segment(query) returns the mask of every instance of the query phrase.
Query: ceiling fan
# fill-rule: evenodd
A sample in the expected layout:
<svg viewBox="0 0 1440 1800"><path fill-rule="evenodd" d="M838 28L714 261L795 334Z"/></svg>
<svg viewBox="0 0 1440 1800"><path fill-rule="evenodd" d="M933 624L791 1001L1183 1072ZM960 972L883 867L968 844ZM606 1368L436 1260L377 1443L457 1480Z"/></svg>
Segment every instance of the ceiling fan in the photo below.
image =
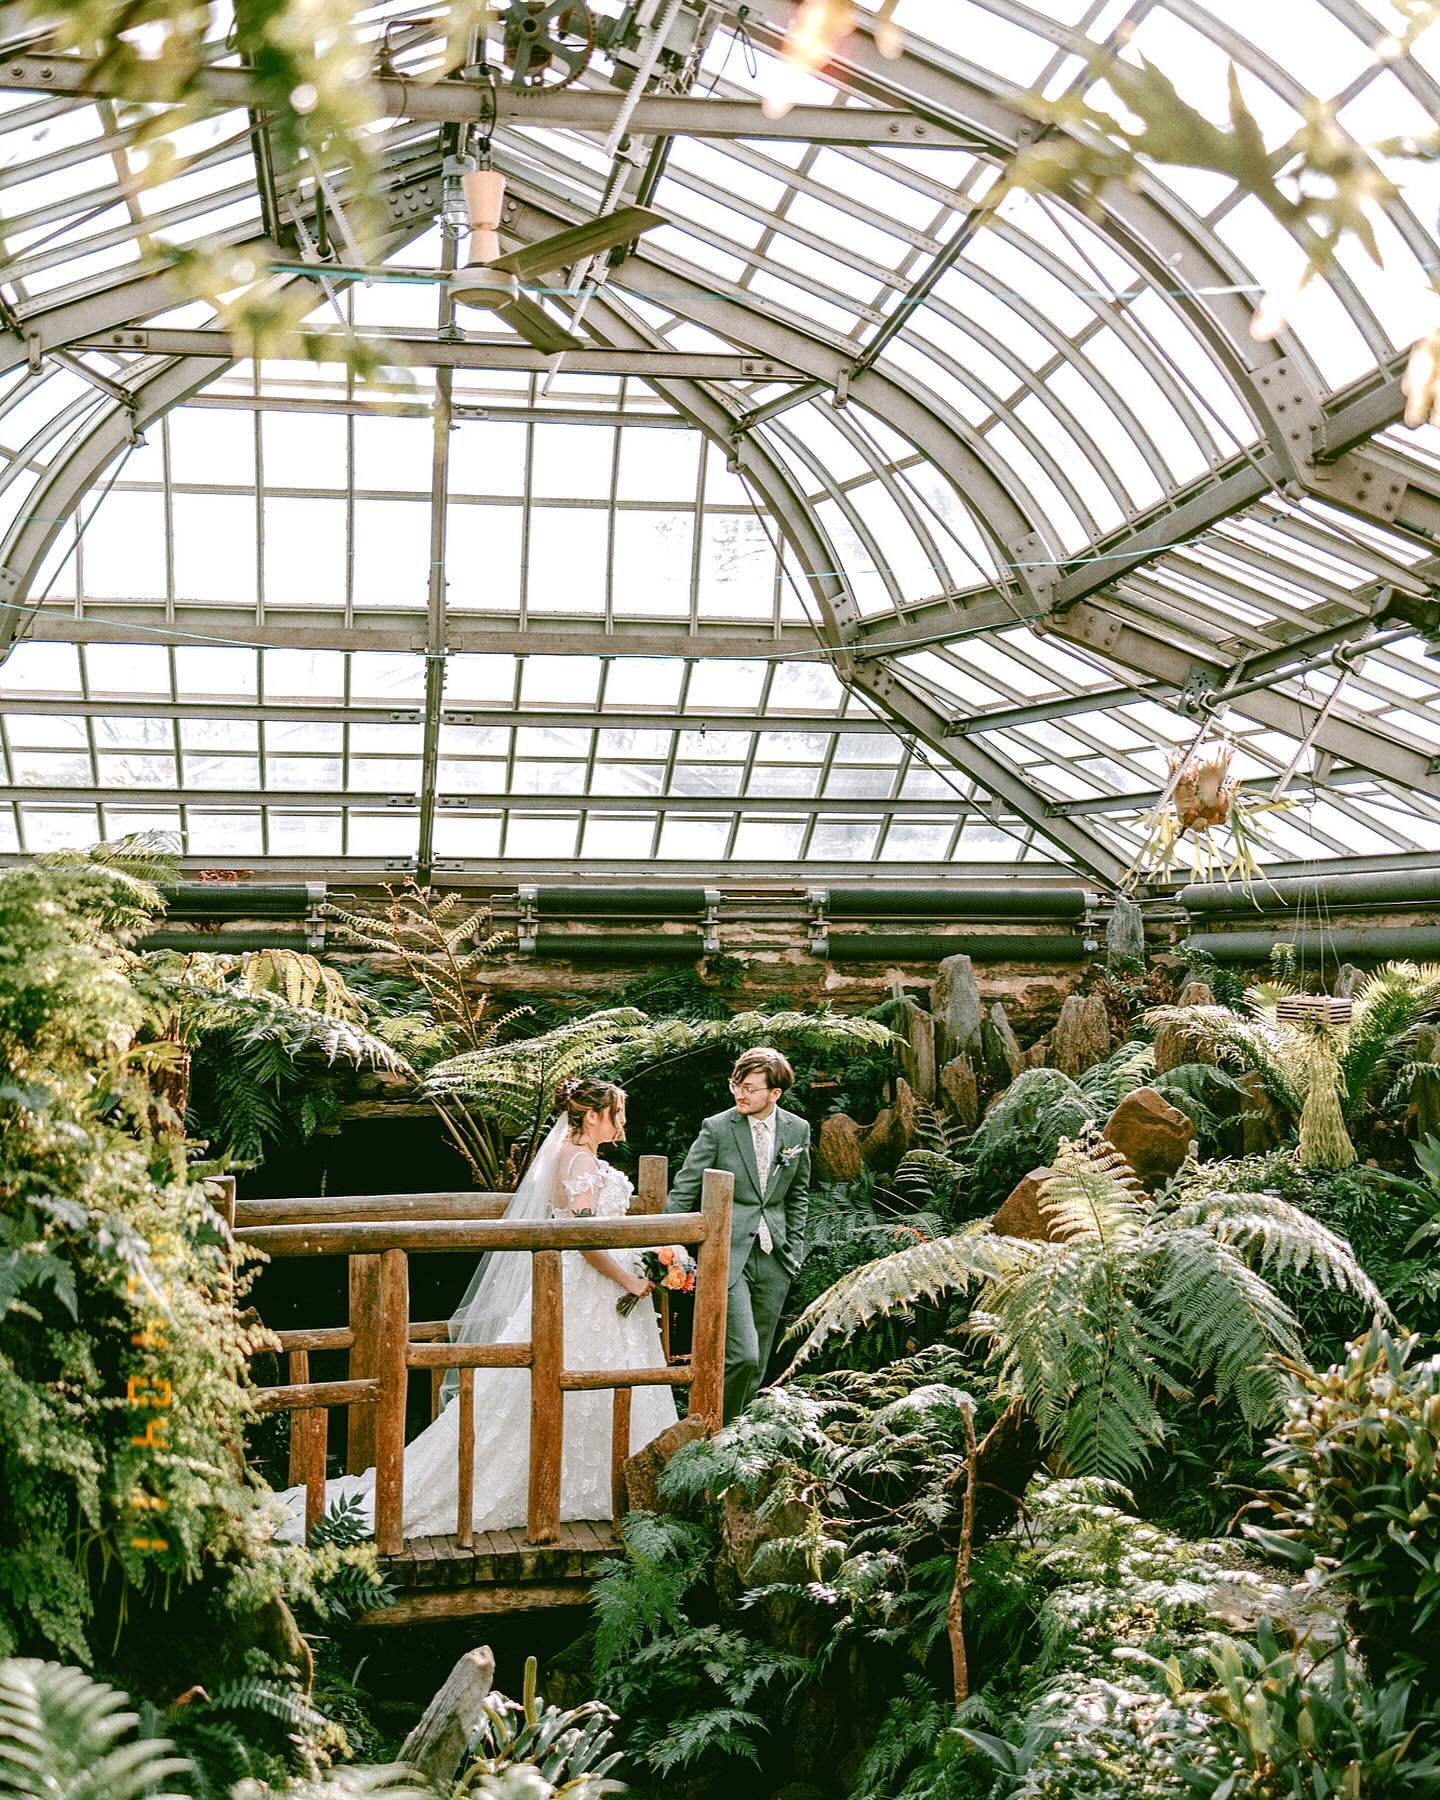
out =
<svg viewBox="0 0 1440 1800"><path fill-rule="evenodd" d="M466 264L452 272L392 265L365 267L298 261L272 261L267 266L275 272L303 274L328 280L425 284L449 289L456 305L494 313L541 353L552 354L581 347L582 341L553 318L524 291L524 284L634 240L644 232L668 222L663 215L647 207L627 206L501 255L498 232L505 194L505 176L495 168L471 168L463 173L462 182L470 233L469 255Z"/></svg>

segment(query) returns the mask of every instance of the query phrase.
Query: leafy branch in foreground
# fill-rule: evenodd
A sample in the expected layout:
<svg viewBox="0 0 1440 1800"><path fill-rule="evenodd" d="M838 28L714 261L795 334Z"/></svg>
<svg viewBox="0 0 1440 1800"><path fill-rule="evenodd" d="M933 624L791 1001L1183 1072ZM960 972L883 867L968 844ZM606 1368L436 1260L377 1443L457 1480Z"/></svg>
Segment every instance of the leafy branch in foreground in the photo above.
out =
<svg viewBox="0 0 1440 1800"><path fill-rule="evenodd" d="M1005 1390L1021 1399L1047 1447L1059 1450L1072 1470L1124 1478L1166 1435L1158 1397L1183 1397L1196 1382L1212 1381L1219 1401L1234 1400L1251 1425L1273 1418L1284 1391L1275 1356L1304 1364L1296 1320L1265 1274L1305 1273L1322 1285L1347 1290L1377 1314L1386 1314L1385 1303L1345 1242L1296 1207L1270 1194L1181 1193L1155 1201L1140 1190L1119 1153L1101 1139L1063 1142L1039 1202L1056 1237L1046 1244L999 1237L978 1226L883 1257L846 1275L807 1309L792 1329L798 1367L831 1339L945 1293L973 1297L968 1329L991 1344Z"/></svg>

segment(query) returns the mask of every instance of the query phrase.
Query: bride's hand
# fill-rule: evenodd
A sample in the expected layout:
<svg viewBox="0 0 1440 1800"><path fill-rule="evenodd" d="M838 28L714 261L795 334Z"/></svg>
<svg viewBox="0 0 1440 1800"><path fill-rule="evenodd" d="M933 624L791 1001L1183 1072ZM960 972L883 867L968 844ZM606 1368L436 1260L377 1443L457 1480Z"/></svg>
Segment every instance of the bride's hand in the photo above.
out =
<svg viewBox="0 0 1440 1800"><path fill-rule="evenodd" d="M626 1276L622 1284L627 1292L641 1299L653 1291L654 1285L651 1281L636 1275Z"/></svg>

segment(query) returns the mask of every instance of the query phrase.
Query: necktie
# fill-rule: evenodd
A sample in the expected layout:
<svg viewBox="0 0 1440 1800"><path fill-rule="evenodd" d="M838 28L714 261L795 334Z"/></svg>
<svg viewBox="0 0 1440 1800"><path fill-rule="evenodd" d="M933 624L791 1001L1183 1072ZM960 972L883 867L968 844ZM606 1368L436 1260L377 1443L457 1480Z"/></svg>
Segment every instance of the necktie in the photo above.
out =
<svg viewBox="0 0 1440 1800"><path fill-rule="evenodd" d="M763 1204L763 1200L767 1185L771 1159L770 1121L756 1122L752 1125L752 1135L756 1161L758 1182ZM773 1248L773 1240L762 1209L757 1237L761 1253L770 1254Z"/></svg>

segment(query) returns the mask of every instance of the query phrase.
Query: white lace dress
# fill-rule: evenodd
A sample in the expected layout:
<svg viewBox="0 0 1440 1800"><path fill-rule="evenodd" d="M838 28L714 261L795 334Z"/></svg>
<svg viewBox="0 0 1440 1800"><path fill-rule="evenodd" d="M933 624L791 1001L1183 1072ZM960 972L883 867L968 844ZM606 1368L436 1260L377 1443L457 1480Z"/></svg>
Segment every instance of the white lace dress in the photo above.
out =
<svg viewBox="0 0 1440 1800"><path fill-rule="evenodd" d="M475 1371L474 1527L477 1532L523 1526L527 1521L529 1474L529 1373L524 1370L482 1369ZM653 1304L645 1298L624 1318L616 1310L624 1290L576 1253L562 1255L566 1367L571 1370L661 1367L665 1358ZM564 1520L609 1518L611 1511L612 1392L604 1390L565 1394L560 1517ZM454 1534L458 1521L458 1403L455 1399L405 1448L404 1537ZM575 1211L616 1218L628 1211L634 1188L624 1173L604 1163L563 1183ZM633 1390L630 1449L637 1451L677 1419L673 1389L650 1386ZM326 1506L357 1495L373 1528L374 1469L326 1482ZM296 1542L303 1536L304 1488L279 1493L290 1514L275 1535ZM496 1335L499 1342L527 1342L532 1332L529 1299ZM634 1266L635 1251L608 1252Z"/></svg>

